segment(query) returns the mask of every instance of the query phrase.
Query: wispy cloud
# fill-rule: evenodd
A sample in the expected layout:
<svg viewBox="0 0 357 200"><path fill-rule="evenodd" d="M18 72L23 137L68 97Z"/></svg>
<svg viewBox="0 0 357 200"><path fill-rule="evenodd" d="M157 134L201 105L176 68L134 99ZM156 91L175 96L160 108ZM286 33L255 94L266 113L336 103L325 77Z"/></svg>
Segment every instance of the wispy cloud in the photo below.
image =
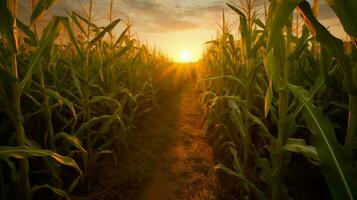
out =
<svg viewBox="0 0 357 200"><path fill-rule="evenodd" d="M129 17L136 18L140 17L140 21L134 19L138 24L136 26L147 24L146 31L151 32L183 31L188 30L199 28L200 24L195 22L195 21L182 15L182 7L178 5L171 3L160 1L136 0L122 0L122 8L124 8L128 14Z"/></svg>
<svg viewBox="0 0 357 200"><path fill-rule="evenodd" d="M206 29L216 29L220 19L223 8L227 14L233 16L230 18L236 20L238 19L229 8L225 5L227 1L223 0L197 0L195 1L189 0L114 0L113 17L116 18L130 19L130 22L134 25L134 30L140 33L162 33ZM83 9L87 8L89 0L80 0L76 1L70 0L61 0L58 4L50 9L48 15L44 17L44 21L48 20L50 15L65 15L64 8L77 11L83 13ZM108 24L108 13L110 0L93 1L94 4L93 9L95 21L102 24ZM320 12L319 19L329 26L337 30L340 25L336 17L331 9L324 1L320 1ZM28 0L20 0L20 13L23 19L28 21L31 11L31 6ZM233 3L239 4L239 0L234 0Z"/></svg>

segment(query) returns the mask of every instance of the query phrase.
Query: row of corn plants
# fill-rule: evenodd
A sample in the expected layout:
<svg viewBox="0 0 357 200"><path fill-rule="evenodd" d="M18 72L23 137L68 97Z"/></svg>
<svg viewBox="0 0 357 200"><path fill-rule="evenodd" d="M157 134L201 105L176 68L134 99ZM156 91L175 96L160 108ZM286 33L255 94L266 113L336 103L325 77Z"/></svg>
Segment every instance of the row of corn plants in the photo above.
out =
<svg viewBox="0 0 357 200"><path fill-rule="evenodd" d="M57 196L70 199L73 193L90 191L96 181L95 176L96 164L101 157L107 155L116 160L121 151L127 151L129 147L125 142L131 137L135 137L137 120L146 113L150 112L156 101L153 79L168 62L166 58L150 50L130 35L130 25L119 19L113 20L111 15L108 26L98 26L93 22L92 11L92 0L88 2L89 10L83 14L67 11L67 16L53 16L43 29L37 26L38 21L57 0L32 0L33 9L29 22L22 22L18 17L16 0L1 0L0 5L0 120L0 199L24 199L29 200L49 193L53 196L41 196L53 199ZM126 28L116 37L112 30L119 24L124 24ZM68 38L68 43L59 43L59 36Z"/></svg>
<svg viewBox="0 0 357 200"><path fill-rule="evenodd" d="M229 175L224 184L237 199L287 199L303 197L293 193L293 189L286 185L287 176L294 177L291 164L298 155L303 155L307 163L320 169L329 189L327 197L331 195L335 199L357 199L356 168L356 106L357 66L356 57L357 2L345 0L330 0L326 1L338 18L351 41L343 41L335 37L317 20L319 5L319 1L314 1L313 7L305 0L273 0L265 4L265 20L261 20L261 15L254 0L241 0L238 5L227 4L239 17L238 36L233 35L225 19L217 39L207 42L207 49L201 64L198 86L203 91L201 100L204 124L216 154L222 163L215 167ZM298 21L303 21L301 26Z"/></svg>

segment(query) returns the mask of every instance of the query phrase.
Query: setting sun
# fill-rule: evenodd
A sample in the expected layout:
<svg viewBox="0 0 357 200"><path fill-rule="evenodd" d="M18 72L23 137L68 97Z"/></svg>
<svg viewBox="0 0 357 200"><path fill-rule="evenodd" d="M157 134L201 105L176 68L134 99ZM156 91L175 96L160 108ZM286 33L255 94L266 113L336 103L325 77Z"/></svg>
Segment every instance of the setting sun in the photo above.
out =
<svg viewBox="0 0 357 200"><path fill-rule="evenodd" d="M193 60L193 56L192 51L186 50L182 50L179 55L179 61L182 62L192 62Z"/></svg>

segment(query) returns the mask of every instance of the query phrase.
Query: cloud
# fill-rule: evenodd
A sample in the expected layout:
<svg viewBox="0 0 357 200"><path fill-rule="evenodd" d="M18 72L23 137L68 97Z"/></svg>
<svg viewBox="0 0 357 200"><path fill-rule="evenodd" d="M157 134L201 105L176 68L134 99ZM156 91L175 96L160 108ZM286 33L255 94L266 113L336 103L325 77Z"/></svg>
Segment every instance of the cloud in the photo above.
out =
<svg viewBox="0 0 357 200"><path fill-rule="evenodd" d="M214 4L202 6L190 7L185 9L185 15L188 16L192 17L205 16L210 16L214 15L218 13L221 13L224 8L224 5L218 4Z"/></svg>
<svg viewBox="0 0 357 200"><path fill-rule="evenodd" d="M200 24L197 23L186 17L182 15L182 10L183 8L179 5L162 1L155 0L151 1L147 0L120 0L124 5L122 6L126 11L130 19L134 19L135 26L141 26L141 31L154 32L169 32L190 30L199 28ZM145 28L140 25L148 25ZM140 17L140 21L135 19Z"/></svg>
<svg viewBox="0 0 357 200"><path fill-rule="evenodd" d="M123 4L124 3L128 6L133 9L147 14L147 13L152 14L159 14L163 12L163 10L164 6L160 3L156 1L144 0L122 0Z"/></svg>
<svg viewBox="0 0 357 200"><path fill-rule="evenodd" d="M221 22L222 10L224 9L226 13L226 17L230 23L238 21L237 15L228 8L225 0L179 0L181 1L173 0L114 0L113 14L113 18L129 19L133 26L135 31L141 33L154 33L186 31L190 30L207 29L212 30L217 29L217 24ZM86 10L90 0L80 0L76 1L70 0L62 0L56 5L51 7L47 15L42 19L47 22L52 14L61 15L66 15L63 8L76 11L83 15L83 9ZM94 21L102 25L108 24L108 12L110 0L102 0L98 1L93 1L93 11ZM335 15L329 6L324 1L320 1L320 14L318 18L323 22L328 22L336 19ZM28 0L19 0L20 4L19 9L23 19L28 22L31 11L31 6ZM328 26L340 26L335 20L334 23ZM232 2L239 6L239 0L236 0ZM257 0L258 3L263 0Z"/></svg>

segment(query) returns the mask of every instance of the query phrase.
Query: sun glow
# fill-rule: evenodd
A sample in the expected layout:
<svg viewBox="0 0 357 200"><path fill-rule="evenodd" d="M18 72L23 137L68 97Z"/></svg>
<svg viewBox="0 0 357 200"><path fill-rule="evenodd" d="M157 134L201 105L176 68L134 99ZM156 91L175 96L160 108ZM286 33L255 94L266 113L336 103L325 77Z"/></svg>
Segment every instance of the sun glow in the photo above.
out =
<svg viewBox="0 0 357 200"><path fill-rule="evenodd" d="M194 59L192 51L187 50L183 50L181 51L180 52L179 57L179 61L182 62L192 62Z"/></svg>

